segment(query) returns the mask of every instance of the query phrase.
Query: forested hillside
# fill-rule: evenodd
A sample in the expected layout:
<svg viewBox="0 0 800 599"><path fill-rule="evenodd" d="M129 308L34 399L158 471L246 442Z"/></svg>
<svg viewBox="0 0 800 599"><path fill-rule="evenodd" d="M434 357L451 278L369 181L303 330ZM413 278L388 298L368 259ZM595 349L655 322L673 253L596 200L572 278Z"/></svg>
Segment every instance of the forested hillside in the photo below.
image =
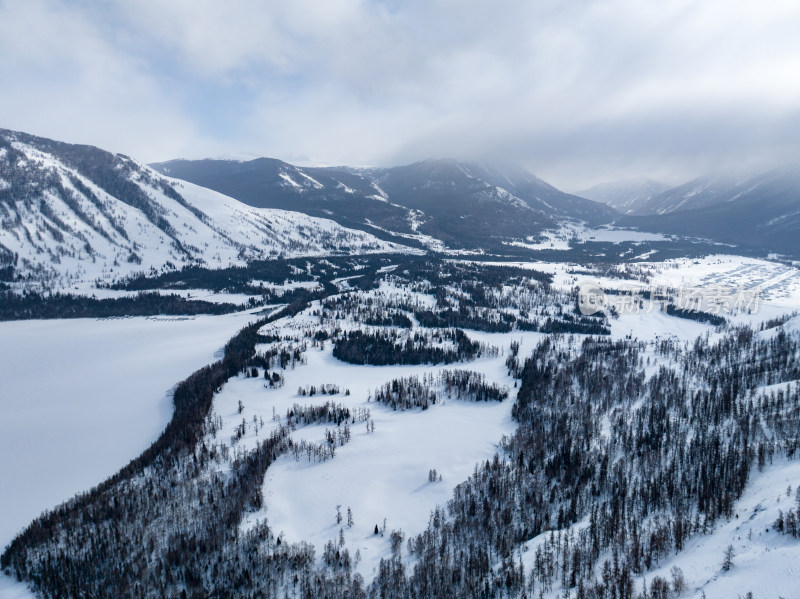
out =
<svg viewBox="0 0 800 599"><path fill-rule="evenodd" d="M778 318L760 327L692 322L706 333L696 338L666 335L646 340L612 334L617 316L600 314L590 320L604 335L584 334L575 311L575 293L551 287L552 277L530 269L415 259L373 271L358 290L329 288L247 328L228 343L223 360L195 372L175 389L175 417L157 443L114 477L35 520L2 554L2 568L45 596L252 597L644 597L642 579L651 597L681 596L690 577L677 568L671 577L649 573L737 517L737 504L753 477L797 456L800 445L800 339L796 318ZM313 506L305 518L323 522L312 540L298 536L274 481L308 472L317 485L349 475L354 459L371 473L356 486L295 490L292 501ZM467 413L473 423L494 412L510 426L488 453L447 421ZM451 464L430 460L450 444L481 457L453 480ZM410 474L407 500L369 499L394 472ZM775 509L774 530L789 542L797 537L796 511ZM407 527L410 507L429 510L430 518ZM372 465L376 442L399 448ZM549 321L572 327L561 333L527 325ZM474 325L462 330L438 324L457 319ZM684 320L664 311L648 318ZM387 514L383 521L373 514L376 506Z"/></svg>

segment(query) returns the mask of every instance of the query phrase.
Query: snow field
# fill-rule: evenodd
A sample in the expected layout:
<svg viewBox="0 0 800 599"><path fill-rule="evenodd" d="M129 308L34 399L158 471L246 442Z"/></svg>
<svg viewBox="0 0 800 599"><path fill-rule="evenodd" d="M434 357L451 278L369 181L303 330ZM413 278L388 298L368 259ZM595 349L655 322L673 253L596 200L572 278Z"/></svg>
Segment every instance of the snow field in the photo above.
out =
<svg viewBox="0 0 800 599"><path fill-rule="evenodd" d="M340 529L352 558L358 550L360 560L355 570L371 581L381 558L391 557L390 532L401 529L406 539L425 530L431 511L451 499L453 488L471 475L477 463L493 457L503 436L511 434L516 427L509 414L515 397L514 380L506 374L505 355L512 340L521 342L520 356L527 355L544 335L537 333L490 334L467 331L471 339L505 348L500 356L441 366L362 366L343 363L332 356L330 342L323 349L309 346L305 354L306 363L281 372L286 379L283 388L267 389L261 368L257 379L242 376L228 382L214 400L213 415L222 417L224 424L215 441L228 443L243 419L248 433L232 447L235 453L250 450L279 425L272 416L276 414L284 424L287 410L294 405L322 405L327 401L356 409L368 409L375 432L368 432L366 422L350 423L351 441L336 449L334 458L323 461L284 455L268 468L263 486L264 508L245 517L243 528L265 518L275 534L290 542L312 542L320 559L325 544L330 540L338 547ZM474 370L485 375L488 382L508 386L511 396L502 402L471 402L454 399L439 400L426 410L395 411L369 399L378 387L397 378L436 373L444 369ZM291 436L297 441L324 442L326 430L336 430L335 424L299 427ZM335 395L298 396L298 387L336 385L341 391ZM428 472L434 468L443 480L429 483ZM266 426L258 432L252 425L254 416ZM307 313L294 318L295 325L313 317ZM354 526L347 526L347 508L352 509ZM385 535L374 536L374 527L383 528L385 520ZM341 506L342 524L336 522L337 505ZM238 410L240 400L244 407L241 415ZM402 551L409 564L404 542ZM286 333L297 331L284 327Z"/></svg>
<svg viewBox="0 0 800 599"><path fill-rule="evenodd" d="M254 318L246 312L221 316L128 318L95 320L89 319L0 322L0 456L0 480L6 481L0 493L0 546L5 546L19 530L44 510L94 486L136 457L157 438L172 415L171 388L198 368L212 361L230 337Z"/></svg>

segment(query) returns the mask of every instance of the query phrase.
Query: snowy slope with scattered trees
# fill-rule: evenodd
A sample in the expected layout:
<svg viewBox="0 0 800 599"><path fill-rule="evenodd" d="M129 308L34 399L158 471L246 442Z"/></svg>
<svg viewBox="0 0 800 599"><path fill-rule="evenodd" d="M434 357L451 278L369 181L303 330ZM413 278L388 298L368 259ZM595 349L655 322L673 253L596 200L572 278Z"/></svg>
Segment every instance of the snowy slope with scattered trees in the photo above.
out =
<svg viewBox="0 0 800 599"><path fill-rule="evenodd" d="M86 146L75 146L0 129L0 280L18 280L25 288L68 289L119 280L134 273L154 273L197 264L215 269L252 260L295 256L398 251L404 248L378 239L368 233L346 229L332 221L289 211L253 208L215 192L191 184L172 180L125 156Z"/></svg>
<svg viewBox="0 0 800 599"><path fill-rule="evenodd" d="M160 440L116 476L33 523L3 554L4 570L43 591L62 596L103 594L165 596L262 593L266 597L667 597L727 595L732 589L762 597L791 592L799 550L795 493L800 435L800 327L787 306L767 313L738 313L714 325L661 309L634 315L581 316L575 308L578 272L549 275L535 269L398 256L397 262L345 281L309 302L298 302L245 328L227 344L222 359L188 377L175 388L175 417ZM633 270L596 268L604 281L632 282Z"/></svg>

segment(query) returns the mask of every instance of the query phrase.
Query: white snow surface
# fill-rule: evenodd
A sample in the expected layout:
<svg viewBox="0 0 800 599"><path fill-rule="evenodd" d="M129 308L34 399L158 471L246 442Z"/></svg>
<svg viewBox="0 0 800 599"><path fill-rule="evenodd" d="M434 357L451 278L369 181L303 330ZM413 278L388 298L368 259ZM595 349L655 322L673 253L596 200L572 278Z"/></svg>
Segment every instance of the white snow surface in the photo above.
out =
<svg viewBox="0 0 800 599"><path fill-rule="evenodd" d="M0 322L0 446L0 480L4 481L0 495L0 546L4 547L21 529L42 512L103 481L138 455L156 439L172 415L171 388L198 368L215 361L215 355L235 332L256 318L246 312L220 316L128 318L92 320L88 319Z"/></svg>
<svg viewBox="0 0 800 599"><path fill-rule="evenodd" d="M35 599L35 595L24 585L16 581L0 572L0 599Z"/></svg>

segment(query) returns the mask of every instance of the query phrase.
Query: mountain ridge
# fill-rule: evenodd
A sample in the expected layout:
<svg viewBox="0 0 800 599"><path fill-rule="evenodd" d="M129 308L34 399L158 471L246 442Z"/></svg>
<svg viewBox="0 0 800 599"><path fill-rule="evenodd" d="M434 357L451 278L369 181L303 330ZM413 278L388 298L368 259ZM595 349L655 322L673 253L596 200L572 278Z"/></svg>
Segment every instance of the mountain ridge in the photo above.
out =
<svg viewBox="0 0 800 599"><path fill-rule="evenodd" d="M4 279L66 287L77 281L109 282L140 272L156 272L192 265L219 267L242 264L249 260L346 252L399 251L403 247L380 240L367 233L346 229L329 220L307 216L296 212L254 208L213 191L182 181L172 180L122 154L113 154L92 146L73 145L0 128L0 268Z"/></svg>
<svg viewBox="0 0 800 599"><path fill-rule="evenodd" d="M388 239L418 240L420 244L430 247L443 243L449 247L468 249L500 247L501 240L518 239L536 235L566 219L598 224L610 223L618 214L613 209L593 201L564 193L517 166L468 163L452 159L428 159L402 166L364 168L340 167L299 167L274 159L257 159L245 162L210 160L194 161L178 160L150 165L158 171L214 189L254 206L291 208L312 215L324 214L343 225L373 232L377 230L389 235Z"/></svg>
<svg viewBox="0 0 800 599"><path fill-rule="evenodd" d="M764 249L794 257L800 257L800 168L789 166L775 169L737 181L729 179L700 178L660 195L677 202L667 206L659 214L641 215L626 215L617 220L617 224L654 232L704 238L745 247Z"/></svg>

